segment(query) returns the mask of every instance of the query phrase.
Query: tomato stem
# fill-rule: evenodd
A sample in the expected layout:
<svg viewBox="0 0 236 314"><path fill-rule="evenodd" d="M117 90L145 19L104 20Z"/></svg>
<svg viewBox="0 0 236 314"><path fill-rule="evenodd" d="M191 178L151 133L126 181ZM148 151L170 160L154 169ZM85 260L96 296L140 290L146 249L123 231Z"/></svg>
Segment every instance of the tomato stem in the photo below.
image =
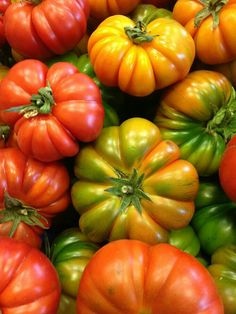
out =
<svg viewBox="0 0 236 314"><path fill-rule="evenodd" d="M24 116L26 118L30 118L39 114L49 114L51 111L53 104L54 106L54 101L53 97L52 90L48 82L46 87L41 88L38 90L38 94L33 94L31 97L31 103L27 105L13 107L5 110L7 112L18 112Z"/></svg>
<svg viewBox="0 0 236 314"><path fill-rule="evenodd" d="M226 143L229 141L236 132L236 93L233 87L232 88L231 96L228 102L229 103L227 103L219 109L217 110L216 108L215 113L213 119L208 122L206 130L211 133L215 132L222 135Z"/></svg>
<svg viewBox="0 0 236 314"><path fill-rule="evenodd" d="M227 0L200 0L200 1L204 6L204 8L198 12L195 16L194 21L194 27L196 27L196 28L200 25L202 21L211 15L212 15L213 21L213 28L215 28L218 26L219 22L219 15L220 11L224 5L229 1Z"/></svg>
<svg viewBox="0 0 236 314"><path fill-rule="evenodd" d="M137 170L135 169L134 168L132 173L128 175L118 170L115 170L117 174L118 177L114 178L110 178L110 180L113 184L113 187L106 189L105 191L109 192L114 195L121 197L121 201L120 210L121 211L125 210L128 206L132 205L137 209L140 214L142 213L141 203L141 199L145 199L151 201L151 199L146 195L142 189L142 184L144 177L144 175L139 175Z"/></svg>
<svg viewBox="0 0 236 314"><path fill-rule="evenodd" d="M10 197L9 195L5 190L4 197L4 209L0 211L0 223L11 222L12 222L12 225L9 233L9 237L13 237L17 229L19 224L22 222L28 225L33 226L37 226L47 230L48 226L48 222L47 219L43 216L35 209L31 207L24 205L20 200Z"/></svg>
<svg viewBox="0 0 236 314"><path fill-rule="evenodd" d="M151 35L147 33L146 29L146 25L145 23L141 21L137 21L135 26L133 27L125 27L124 29L126 34L129 38L134 44L140 44L144 42L151 42L154 38L154 37L158 35Z"/></svg>

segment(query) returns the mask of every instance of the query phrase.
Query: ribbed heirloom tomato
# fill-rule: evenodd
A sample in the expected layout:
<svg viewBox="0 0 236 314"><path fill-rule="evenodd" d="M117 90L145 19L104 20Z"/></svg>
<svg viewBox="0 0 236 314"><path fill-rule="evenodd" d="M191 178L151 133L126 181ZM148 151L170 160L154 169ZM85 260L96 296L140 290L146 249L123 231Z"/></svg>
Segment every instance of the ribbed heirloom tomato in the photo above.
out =
<svg viewBox="0 0 236 314"><path fill-rule="evenodd" d="M132 11L138 4L141 0L128 0L130 1L124 0L99 0L93 1L95 0L89 0L90 10L90 16L96 19L104 19L108 17L109 16L117 14L122 14L126 15Z"/></svg>
<svg viewBox="0 0 236 314"><path fill-rule="evenodd" d="M213 280L205 267L201 264L192 256L168 244L160 244L151 246L140 241L134 240L119 240L110 243L104 246L94 254L88 263L83 273L81 278L77 300L77 314L170 314L223 314L224 312L222 303Z"/></svg>
<svg viewBox="0 0 236 314"><path fill-rule="evenodd" d="M196 56L203 62L207 64L220 64L232 61L236 58L236 43L235 39L236 19L236 0L177 0L173 9L173 17L184 26L194 39L196 47Z"/></svg>
<svg viewBox="0 0 236 314"><path fill-rule="evenodd" d="M132 118L125 121L121 125L104 128L97 140L91 145L84 146L75 159L75 174L78 179L73 185L71 192L73 205L80 215L79 223L81 231L87 235L94 242L112 241L118 239L125 238L138 239L149 243L168 242L168 230L183 228L190 222L194 212L194 201L198 188L198 176L196 170L191 163L179 159L179 147L171 141L162 141L159 130L151 121L141 118Z"/></svg>
<svg viewBox="0 0 236 314"><path fill-rule="evenodd" d="M102 22L91 35L88 42L88 51L90 59L97 77L104 85L113 86L117 86L123 91L134 96L146 96L157 90L172 84L184 78L188 73L195 57L195 48L193 39L181 24L170 18L159 18L152 21L146 25L143 21L134 21L128 17L123 15L113 15Z"/></svg>
<svg viewBox="0 0 236 314"><path fill-rule="evenodd" d="M70 202L69 189L69 175L67 170L64 165L58 162L44 163L31 158L26 157L18 148L0 148L0 236L10 236L28 243L36 247L41 246L41 236L44 228L48 228L51 223L50 219L58 213L66 209Z"/></svg>
<svg viewBox="0 0 236 314"><path fill-rule="evenodd" d="M82 38L86 31L87 25L87 20L89 13L89 5L88 0L25 0L21 1L14 1L8 8L5 14L4 21L4 28L6 37L9 44L15 51L24 56L38 59L47 58L56 54L62 54L74 48Z"/></svg>
<svg viewBox="0 0 236 314"><path fill-rule="evenodd" d="M208 176L217 173L219 168L220 162L227 143L236 131L235 122L235 108L236 94L231 84L223 74L217 72L204 70L190 72L187 77L181 81L169 87L163 94L159 104L157 106L156 116L154 118L155 123L160 129L163 138L174 141L180 148L181 154L181 158L188 160L195 166L200 176Z"/></svg>
<svg viewBox="0 0 236 314"><path fill-rule="evenodd" d="M46 256L38 250L22 242L7 238L0 238L0 275L1 279L0 284L0 313L5 314L55 314L57 311L60 295L60 285L56 271Z"/></svg>
<svg viewBox="0 0 236 314"><path fill-rule="evenodd" d="M29 59L17 63L13 66L1 82L0 87L0 120L14 127L19 148L27 155L46 162L58 160L65 157L74 156L79 150L79 141L85 142L94 141L99 134L103 126L104 116L104 110L100 90L91 78L84 74L79 72L77 68L71 64L66 62L59 62L52 65L49 69L45 64L38 60Z"/></svg>

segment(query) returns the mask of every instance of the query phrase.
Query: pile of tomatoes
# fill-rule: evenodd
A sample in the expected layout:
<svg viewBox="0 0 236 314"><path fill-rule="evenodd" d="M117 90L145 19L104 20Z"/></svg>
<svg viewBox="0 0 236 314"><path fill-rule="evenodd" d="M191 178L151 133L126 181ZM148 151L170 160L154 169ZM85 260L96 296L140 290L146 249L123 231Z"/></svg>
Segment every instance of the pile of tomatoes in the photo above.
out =
<svg viewBox="0 0 236 314"><path fill-rule="evenodd" d="M236 42L235 38L236 16L236 4L233 0L0 0L0 278L0 314L236 314Z"/></svg>

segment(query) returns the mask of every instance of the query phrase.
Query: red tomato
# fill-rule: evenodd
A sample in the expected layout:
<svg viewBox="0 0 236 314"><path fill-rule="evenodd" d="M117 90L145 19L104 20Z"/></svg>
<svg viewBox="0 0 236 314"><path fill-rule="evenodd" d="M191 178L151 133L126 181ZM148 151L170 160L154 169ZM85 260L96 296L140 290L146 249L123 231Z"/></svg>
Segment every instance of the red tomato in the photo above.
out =
<svg viewBox="0 0 236 314"><path fill-rule="evenodd" d="M26 157L18 148L2 148L0 151L0 236L9 236L9 232L16 239L24 241L36 247L41 245L41 236L44 228L50 227L50 219L58 213L66 209L70 202L69 189L69 177L68 172L64 165L58 162L44 163L31 158Z"/></svg>
<svg viewBox="0 0 236 314"><path fill-rule="evenodd" d="M1 279L0 284L0 305L1 313L6 314L56 314L60 297L60 286L58 276L54 268L47 257L40 251L24 243L8 238L0 238L0 275Z"/></svg>
<svg viewBox="0 0 236 314"><path fill-rule="evenodd" d="M194 257L168 244L159 244L151 246L143 242L136 240L117 240L105 245L94 254L86 266L81 278L77 299L77 314L135 314L139 313L162 314L224 314L223 305L212 278L206 268Z"/></svg>
<svg viewBox="0 0 236 314"><path fill-rule="evenodd" d="M49 57L55 54L62 54L74 48L86 32L87 24L87 20L89 12L89 5L88 0L46 0L37 2L40 4L35 4L36 1L20 1L12 3L6 11L4 19L5 34L8 42L14 50L24 56L40 59Z"/></svg>
<svg viewBox="0 0 236 314"><path fill-rule="evenodd" d="M230 199L234 202L236 202L236 135L233 136L233 137L227 145L226 149L221 160L219 171L219 176L221 185L224 191Z"/></svg>
<svg viewBox="0 0 236 314"><path fill-rule="evenodd" d="M4 27L3 24L3 16L0 15L0 48L4 45L5 41Z"/></svg>
<svg viewBox="0 0 236 314"><path fill-rule="evenodd" d="M0 3L0 49L4 44L6 40L5 37L5 35L3 21L3 16L7 8L10 4L10 0L1 0Z"/></svg>
<svg viewBox="0 0 236 314"><path fill-rule="evenodd" d="M1 82L0 89L0 120L10 125L15 125L15 131L19 148L27 155L46 162L58 160L66 157L73 156L79 151L79 145L78 141L89 142L96 139L103 127L104 115L104 110L100 90L91 78L84 74L78 72L77 68L71 64L66 62L57 62L49 68L40 61L27 59L15 64ZM14 107L21 112L8 112L4 110Z"/></svg>

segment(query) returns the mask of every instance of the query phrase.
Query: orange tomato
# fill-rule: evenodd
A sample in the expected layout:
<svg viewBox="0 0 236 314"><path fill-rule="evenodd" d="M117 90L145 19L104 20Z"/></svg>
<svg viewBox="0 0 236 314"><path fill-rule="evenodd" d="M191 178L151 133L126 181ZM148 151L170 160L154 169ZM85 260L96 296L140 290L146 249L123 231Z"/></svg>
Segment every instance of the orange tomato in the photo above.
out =
<svg viewBox="0 0 236 314"><path fill-rule="evenodd" d="M125 15L129 13L139 4L141 0L99 0L93 1L95 0L89 0L90 10L90 16L96 19L104 19L109 16L117 14L123 14Z"/></svg>
<svg viewBox="0 0 236 314"><path fill-rule="evenodd" d="M88 42L88 51L90 59L97 77L104 85L111 86L117 86L123 91L134 96L145 96L150 94L157 89L161 89L174 83L184 78L188 73L195 57L195 48L193 39L183 26L174 20L167 18L159 18L154 20L147 25L141 22L136 23L128 17L121 15L114 15L104 20L91 35Z"/></svg>
<svg viewBox="0 0 236 314"><path fill-rule="evenodd" d="M218 64L230 62L236 58L236 43L235 39L236 19L236 0L221 1L217 0L202 1L194 0L178 0L173 9L173 18L182 24L192 36L194 39L196 47L196 55L201 61L207 64Z"/></svg>

